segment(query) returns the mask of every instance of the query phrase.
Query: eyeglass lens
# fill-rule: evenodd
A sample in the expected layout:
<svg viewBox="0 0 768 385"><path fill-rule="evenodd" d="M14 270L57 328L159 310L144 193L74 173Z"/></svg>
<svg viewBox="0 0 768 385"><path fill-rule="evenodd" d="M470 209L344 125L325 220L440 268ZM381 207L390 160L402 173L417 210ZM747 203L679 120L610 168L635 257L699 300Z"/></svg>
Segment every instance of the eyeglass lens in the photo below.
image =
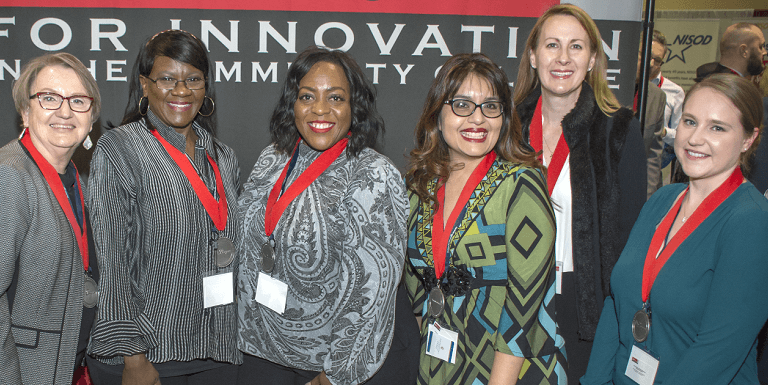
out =
<svg viewBox="0 0 768 385"><path fill-rule="evenodd" d="M77 112L85 112L89 111L92 105L92 100L90 97L78 95L74 95L69 97L64 97L61 95L54 93L36 93L40 105L43 109L50 110L56 110L61 108L64 100L67 100L71 110Z"/></svg>
<svg viewBox="0 0 768 385"><path fill-rule="evenodd" d="M188 89L193 90L197 90L205 88L205 80L198 78L189 78L185 80L179 80L172 78L165 78L161 78L154 81L158 88L165 90L171 90L175 88L178 82L184 83Z"/></svg>
<svg viewBox="0 0 768 385"><path fill-rule="evenodd" d="M496 118L502 114L502 110L501 103L497 102L486 102L479 105L467 100L453 100L451 103L452 110L456 115L464 117L469 116L474 113L476 108L480 106L482 114L489 118Z"/></svg>

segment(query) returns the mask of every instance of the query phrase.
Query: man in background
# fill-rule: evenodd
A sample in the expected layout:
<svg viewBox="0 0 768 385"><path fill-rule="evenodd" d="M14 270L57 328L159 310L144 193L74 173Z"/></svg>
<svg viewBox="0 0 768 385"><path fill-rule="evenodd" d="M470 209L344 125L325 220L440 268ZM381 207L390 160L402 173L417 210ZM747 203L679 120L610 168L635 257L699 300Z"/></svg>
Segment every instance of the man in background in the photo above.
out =
<svg viewBox="0 0 768 385"><path fill-rule="evenodd" d="M749 78L761 74L764 68L762 60L766 53L766 41L762 30L754 24L741 22L731 25L726 30L720 42L720 61L701 65L696 70L696 82L700 81L707 76L714 73L732 73L736 75Z"/></svg>
<svg viewBox="0 0 768 385"><path fill-rule="evenodd" d="M662 138L663 132L665 128L665 114L666 96L664 92L651 81L649 81L645 112L645 121L642 130L643 139L647 158L647 199L662 186L662 176L661 172L662 154L663 147ZM638 63L636 77L635 98L634 109L637 117L638 84L641 80L641 68L642 50L638 55ZM655 54L652 54L651 63L655 61ZM651 76L653 76L653 67L651 67Z"/></svg>

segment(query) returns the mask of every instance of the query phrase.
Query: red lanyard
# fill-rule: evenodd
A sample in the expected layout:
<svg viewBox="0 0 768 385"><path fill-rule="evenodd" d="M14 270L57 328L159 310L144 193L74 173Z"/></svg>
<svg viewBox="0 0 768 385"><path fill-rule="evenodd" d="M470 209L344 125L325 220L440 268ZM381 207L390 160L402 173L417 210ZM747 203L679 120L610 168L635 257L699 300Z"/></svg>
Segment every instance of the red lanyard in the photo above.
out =
<svg viewBox="0 0 768 385"><path fill-rule="evenodd" d="M432 252L435 271L438 280L441 278L445 270L447 257L446 252L451 233L445 229L443 218L445 191L444 185L438 189L436 196L439 207L433 215L432 236ZM496 158L496 152L491 150L475 168L464 186L457 202L450 214L447 223L451 230L454 227L458 216L463 210L475 189L485 176Z"/></svg>
<svg viewBox="0 0 768 385"><path fill-rule="evenodd" d="M552 195L554 188L567 159L569 154L569 149L562 133L561 133L550 163L547 168L547 177L548 191L550 196ZM530 131L529 136L531 145L537 153L543 150L542 103L541 96L538 100L534 114L530 124ZM539 156L539 160L542 161L542 156Z"/></svg>
<svg viewBox="0 0 768 385"><path fill-rule="evenodd" d="M199 200L219 231L223 231L225 229L228 217L226 196L221 175L218 167L210 155L206 151L206 155L213 169L216 182L216 190L221 198L217 201L205 185L201 178L196 172L190 160L187 156L164 139L154 128L151 132L153 136L155 136L184 174L188 180Z"/></svg>
<svg viewBox="0 0 768 385"><path fill-rule="evenodd" d="M740 167L736 168L728 179L706 197L699 206L671 239L666 247L659 253L665 238L672 226L681 206L683 200L689 189L684 191L663 219L655 231L649 247L644 265L642 284L642 296L643 302L647 301L654 282L661 269L678 247L712 212L736 190L743 181L743 177Z"/></svg>
<svg viewBox="0 0 768 385"><path fill-rule="evenodd" d="M660 88L661 88L665 79L663 76L660 76L660 80L658 86Z"/></svg>
<svg viewBox="0 0 768 385"><path fill-rule="evenodd" d="M84 199L76 167L76 180L81 202L82 216L82 229L76 219L70 201L68 200L66 191L57 172L54 168L42 155L35 147L29 134L25 134L21 140L22 145L28 150L55 196L71 225L74 232L81 255L85 271L89 270L89 256Z"/></svg>
<svg viewBox="0 0 768 385"><path fill-rule="evenodd" d="M324 172L345 150L348 142L348 138L344 138L326 150L314 161L310 165L285 191L281 197L280 194L281 188L286 178L289 167L291 162L289 161L284 168L279 178L275 183L269 195L266 207L265 218L265 230L267 237L271 236L281 216L291 202ZM301 140L300 138L293 151L298 151L298 146Z"/></svg>

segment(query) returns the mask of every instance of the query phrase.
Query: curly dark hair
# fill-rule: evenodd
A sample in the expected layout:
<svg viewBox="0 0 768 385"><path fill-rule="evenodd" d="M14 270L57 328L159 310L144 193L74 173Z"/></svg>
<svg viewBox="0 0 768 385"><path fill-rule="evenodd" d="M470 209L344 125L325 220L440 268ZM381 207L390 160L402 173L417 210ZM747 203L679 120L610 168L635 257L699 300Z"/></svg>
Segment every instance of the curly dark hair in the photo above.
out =
<svg viewBox="0 0 768 385"><path fill-rule="evenodd" d="M155 58L159 56L165 56L175 61L191 65L205 74L205 97L215 100L214 91L210 84L212 76L211 68L205 45L191 33L181 30L165 30L149 38L145 44L140 48L137 58L132 70L129 91L129 100L121 124L123 125L141 120L145 118L139 105L143 95L140 79L141 76L149 77L154 65ZM195 122L212 135L215 135L215 108L211 116L196 115ZM200 109L207 109L207 98ZM145 119L147 125L151 126L149 120Z"/></svg>
<svg viewBox="0 0 768 385"><path fill-rule="evenodd" d="M445 106L444 102L453 98L465 80L472 74L487 81L497 95L502 106L502 114L503 120L498 140L493 149L499 158L507 161L521 163L527 166L542 169L533 152L522 144L521 124L518 116L512 105L512 97L507 76L490 58L480 53L458 54L447 60L438 73L429 90L421 116L415 130L416 147L410 153L411 157L406 176L407 187L418 195L424 201L436 202L436 197L428 193L427 184L435 178L441 178L438 187L442 185L452 170L449 161L449 149L438 127L439 116L443 108L451 108Z"/></svg>
<svg viewBox="0 0 768 385"><path fill-rule="evenodd" d="M384 133L384 122L377 111L375 103L376 95L375 89L356 62L348 53L315 46L311 46L300 53L289 69L281 95L271 117L269 130L272 142L279 153L290 154L300 136L295 123L294 105L297 100L300 82L315 64L322 62L336 64L343 69L350 88L351 125L349 132L349 140L346 150L348 156L355 156L365 148L372 148L377 144L379 136Z"/></svg>

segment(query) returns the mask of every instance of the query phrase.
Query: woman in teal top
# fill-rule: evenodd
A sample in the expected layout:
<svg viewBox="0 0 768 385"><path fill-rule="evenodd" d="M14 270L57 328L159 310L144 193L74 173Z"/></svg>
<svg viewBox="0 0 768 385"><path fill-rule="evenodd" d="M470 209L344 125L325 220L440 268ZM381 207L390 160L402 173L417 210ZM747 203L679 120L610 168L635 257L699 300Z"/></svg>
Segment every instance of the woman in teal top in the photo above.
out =
<svg viewBox="0 0 768 385"><path fill-rule="evenodd" d="M628 375L636 375L643 369L649 384L757 384L756 349L757 334L768 317L768 259L766 255L768 248L768 202L751 183L744 180L740 170L758 145L762 116L760 96L752 85L740 77L729 75L715 75L697 84L687 94L675 144L676 154L690 180L689 185L675 184L660 189L645 205L623 252L612 273L612 294L605 302L587 372L581 380L582 384L636 384ZM655 264L662 266L654 281L651 273ZM642 366L643 362L658 364L658 369ZM649 314L650 325L644 324L642 314ZM643 359L641 351L651 353Z"/></svg>

